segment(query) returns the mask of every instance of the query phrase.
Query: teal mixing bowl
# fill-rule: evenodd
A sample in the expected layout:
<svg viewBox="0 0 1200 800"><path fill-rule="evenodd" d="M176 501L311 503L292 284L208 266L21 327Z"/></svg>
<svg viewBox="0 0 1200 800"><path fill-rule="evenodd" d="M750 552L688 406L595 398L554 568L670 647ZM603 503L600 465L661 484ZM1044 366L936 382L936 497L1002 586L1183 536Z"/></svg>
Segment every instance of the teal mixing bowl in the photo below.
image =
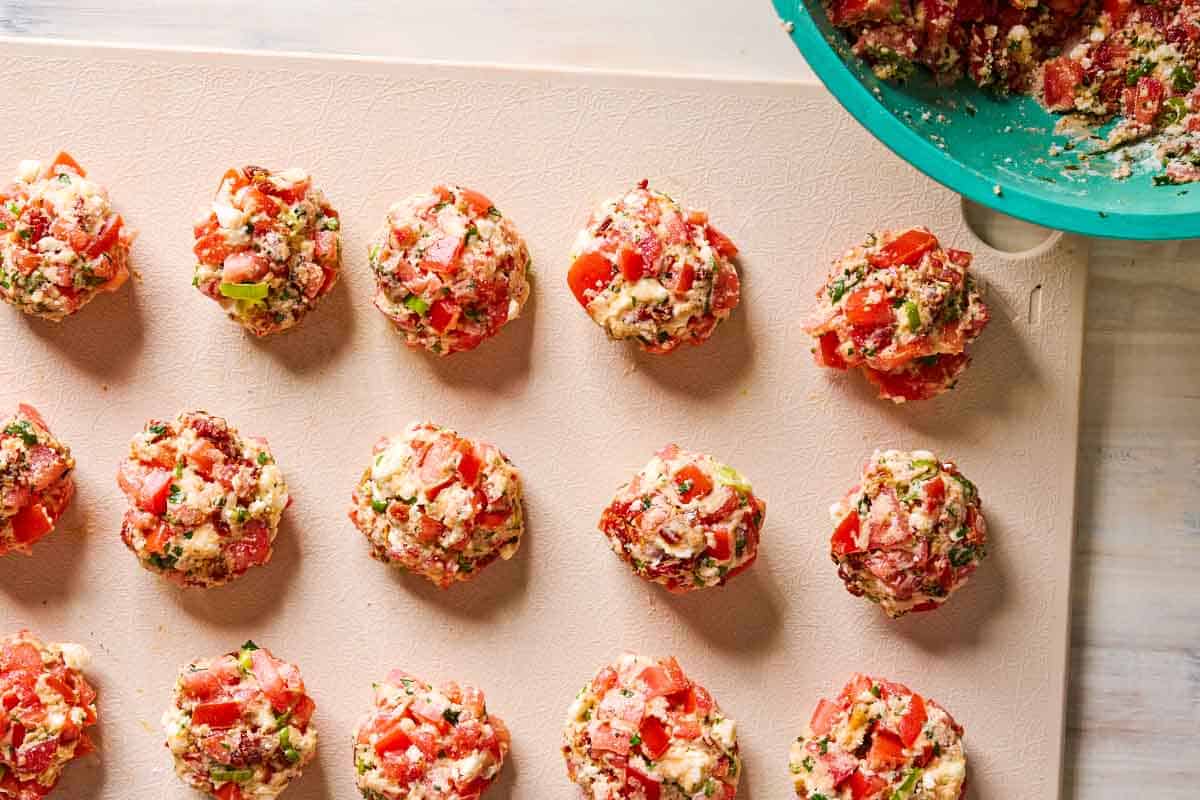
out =
<svg viewBox="0 0 1200 800"><path fill-rule="evenodd" d="M1153 159L1134 161L1131 175L1123 180L1111 176L1118 162L1098 156L1082 162L1066 137L1052 135L1056 118L1029 97L996 98L964 81L954 87L937 86L925 70L903 84L880 81L851 51L844 34L831 25L819 0L774 0L774 6L809 65L843 106L888 147L924 173L966 197L1000 211L1051 228L1102 237L1149 240L1200 238L1200 185L1155 185Z"/></svg>

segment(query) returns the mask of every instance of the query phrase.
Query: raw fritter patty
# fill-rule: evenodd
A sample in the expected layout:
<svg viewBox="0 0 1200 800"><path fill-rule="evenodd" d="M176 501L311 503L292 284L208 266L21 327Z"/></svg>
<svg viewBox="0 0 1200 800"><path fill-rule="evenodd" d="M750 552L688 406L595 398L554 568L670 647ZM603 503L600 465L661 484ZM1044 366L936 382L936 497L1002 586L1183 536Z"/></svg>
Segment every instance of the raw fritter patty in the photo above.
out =
<svg viewBox="0 0 1200 800"><path fill-rule="evenodd" d="M442 588L473 578L497 557L508 560L517 552L524 529L520 476L511 462L495 446L458 436L457 432L429 423L413 422L398 436L385 436L375 445L372 461L354 491L349 517L369 540L373 557L423 576Z"/></svg>
<svg viewBox="0 0 1200 800"><path fill-rule="evenodd" d="M864 467L861 482L830 510L836 528L831 540L832 557L849 592L876 602L891 617L937 608L969 578L987 552L987 527L977 489L951 462L941 462L929 451L876 451Z"/></svg>
<svg viewBox="0 0 1200 800"><path fill-rule="evenodd" d="M626 653L613 664L600 669L590 683L584 686L569 709L562 749L570 779L580 787L580 796L593 800L733 800L742 771L735 721L725 717L707 689L688 679L674 658L655 660Z"/></svg>
<svg viewBox="0 0 1200 800"><path fill-rule="evenodd" d="M871 233L863 244L853 247L837 260L826 283L817 294L819 306L804 329L819 340L814 351L817 364L841 370L857 367L879 388L880 396L898 403L934 397L952 388L969 362L965 347L982 331L990 317L968 271L973 256L965 251L941 248L935 235L923 228Z"/></svg>
<svg viewBox="0 0 1200 800"><path fill-rule="evenodd" d="M659 451L641 471L619 489L611 504L602 513L599 525L615 553L628 563L639 576L663 585L675 593L721 585L749 567L756 560L762 523L765 515L766 503L754 495L751 485L738 471L704 454L683 450L672 443Z"/></svg>
<svg viewBox="0 0 1200 800"><path fill-rule="evenodd" d="M251 567L269 562L281 515L289 503L288 489L264 438L243 437L222 418L200 411L185 411L173 420L152 420L131 440L129 456L119 467L118 482L131 503L122 523L122 539L145 567L183 585L209 587L232 581Z"/></svg>
<svg viewBox="0 0 1200 800"><path fill-rule="evenodd" d="M55 438L36 409L26 404L20 404L16 414L0 422L0 557L13 551L30 555L32 545L51 531L67 507L74 493L73 473L75 462L68 447Z"/></svg>
<svg viewBox="0 0 1200 800"><path fill-rule="evenodd" d="M0 638L0 798L16 800L35 800L51 792L68 763L95 750L85 729L97 723L96 692L81 673L91 657L79 644L46 644L28 630Z"/></svg>
<svg viewBox="0 0 1200 800"><path fill-rule="evenodd" d="M315 707L297 667L273 656L270 652L249 641L240 649L215 659L198 660L182 668L175 684L172 706L163 714L162 723L178 776L191 787L221 800L269 800L281 794L315 756L318 735L311 721Z"/></svg>
<svg viewBox="0 0 1200 800"><path fill-rule="evenodd" d="M941 706L902 685L856 673L833 702L821 698L804 733L791 746L789 766L797 797L811 800L956 800L966 793L966 757L961 739L963 730Z"/></svg>
<svg viewBox="0 0 1200 800"><path fill-rule="evenodd" d="M294 326L335 286L339 275L341 247L339 217L305 171L293 168L276 173L258 166L229 169L223 177L209 213L194 229L196 263L193 284L223 307L230 317L258 336L276 334Z"/></svg>
<svg viewBox="0 0 1200 800"><path fill-rule="evenodd" d="M568 276L569 287L591 317L614 339L634 339L645 351L666 354L684 342L699 344L710 338L718 323L727 318L740 300L740 281L732 260L739 251L728 238L708 223L707 213L687 209L665 194L650 189L645 180L634 189L601 205L578 236L571 253L572 263Z"/></svg>
<svg viewBox="0 0 1200 800"><path fill-rule="evenodd" d="M498 332L502 326L518 317L529 295L529 252L514 224L481 193L458 186L436 186L431 193L415 195L393 205L369 250L369 260L377 285L374 303L404 336L408 345L442 355L470 350Z"/></svg>
<svg viewBox="0 0 1200 800"><path fill-rule="evenodd" d="M58 321L77 312L100 292L116 292L129 278L129 249L135 235L112 208L106 188L86 178L87 172L63 151L48 166L36 160L22 161L15 182L0 189L0 297L28 314Z"/></svg>
<svg viewBox="0 0 1200 800"><path fill-rule="evenodd" d="M496 779L510 748L510 735L502 720L488 713L483 692L470 686L462 687L452 682L437 690L406 672L394 670L383 683L375 684L375 707L360 721L355 734L355 763L358 789L367 800L477 800Z"/></svg>

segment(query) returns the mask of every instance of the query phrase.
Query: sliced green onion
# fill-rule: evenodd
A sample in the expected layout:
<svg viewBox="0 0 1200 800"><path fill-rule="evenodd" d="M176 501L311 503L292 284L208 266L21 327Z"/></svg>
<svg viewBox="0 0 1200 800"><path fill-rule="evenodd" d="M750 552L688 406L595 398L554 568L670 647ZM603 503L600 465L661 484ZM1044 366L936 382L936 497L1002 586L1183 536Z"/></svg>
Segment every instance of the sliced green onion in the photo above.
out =
<svg viewBox="0 0 1200 800"><path fill-rule="evenodd" d="M726 465L722 464L717 466L715 476L718 482L724 485L746 492L750 492L752 488L750 484L744 476L735 469Z"/></svg>
<svg viewBox="0 0 1200 800"><path fill-rule="evenodd" d="M279 741L281 750L284 757L291 763L297 763L300 759L300 753L290 744L290 728L285 727L279 734Z"/></svg>
<svg viewBox="0 0 1200 800"><path fill-rule="evenodd" d="M429 309L429 304L417 295L410 295L402 302L406 307L420 315L426 314Z"/></svg>
<svg viewBox="0 0 1200 800"><path fill-rule="evenodd" d="M221 282L219 286L219 293L228 298L239 300L256 301L261 300L267 297L269 288L266 282L247 284Z"/></svg>
<svg viewBox="0 0 1200 800"><path fill-rule="evenodd" d="M384 500L376 499L372 499L371 503L373 510L379 513L385 513L388 507L388 503Z"/></svg>
<svg viewBox="0 0 1200 800"><path fill-rule="evenodd" d="M915 331L919 329L921 325L921 318L918 306L912 300L906 300L902 307L905 315L908 327L911 331Z"/></svg>
<svg viewBox="0 0 1200 800"><path fill-rule="evenodd" d="M918 769L912 769L908 774L902 784L892 793L891 800L907 800L913 792L917 782L922 774L922 770Z"/></svg>
<svg viewBox="0 0 1200 800"><path fill-rule="evenodd" d="M215 784L231 783L236 783L240 784L249 782L253 777L253 771L249 769L233 769L221 767L210 769L210 780Z"/></svg>

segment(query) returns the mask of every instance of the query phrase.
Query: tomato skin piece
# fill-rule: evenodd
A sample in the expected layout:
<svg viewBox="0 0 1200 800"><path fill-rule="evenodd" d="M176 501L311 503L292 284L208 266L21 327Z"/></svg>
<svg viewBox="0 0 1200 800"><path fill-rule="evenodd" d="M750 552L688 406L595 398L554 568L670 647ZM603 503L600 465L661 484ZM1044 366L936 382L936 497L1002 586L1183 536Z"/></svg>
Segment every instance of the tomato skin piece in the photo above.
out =
<svg viewBox="0 0 1200 800"><path fill-rule="evenodd" d="M216 673L211 670L206 669L201 671L186 673L182 677L182 684L183 694L203 700L211 699L219 693L221 685L220 680Z"/></svg>
<svg viewBox="0 0 1200 800"><path fill-rule="evenodd" d="M474 485L478 479L481 466L481 461L475 453L473 445L468 440L459 440L457 447L461 455L458 471L464 482L468 485Z"/></svg>
<svg viewBox="0 0 1200 800"><path fill-rule="evenodd" d="M695 278L695 270L692 263L688 262L680 269L674 289L675 293L680 295L685 294L690 291L694 284Z"/></svg>
<svg viewBox="0 0 1200 800"><path fill-rule="evenodd" d="M231 781L214 790L214 797L218 800L242 800L243 796L240 786L236 783Z"/></svg>
<svg viewBox="0 0 1200 800"><path fill-rule="evenodd" d="M640 789L647 800L660 800L661 794L661 784L642 773L631 765L626 768L626 789L630 791L630 797L633 790Z"/></svg>
<svg viewBox="0 0 1200 800"><path fill-rule="evenodd" d="M688 503L696 499L708 496L713 491L713 484L710 478L694 464L689 464L675 473L673 482L680 495L681 502Z"/></svg>
<svg viewBox="0 0 1200 800"><path fill-rule="evenodd" d="M613 274L613 267L606 257L597 252L588 252L578 257L571 266L568 275L568 285L580 304L586 308L588 300L584 293L593 290L600 290L608 286Z"/></svg>
<svg viewBox="0 0 1200 800"><path fill-rule="evenodd" d="M651 759L656 760L662 756L668 748L670 743L670 738L661 720L653 716L646 716L638 729L642 740L641 746L643 750Z"/></svg>
<svg viewBox="0 0 1200 800"><path fill-rule="evenodd" d="M234 726L240 718L242 709L240 704L234 701L218 701L198 704L193 710L191 721L192 725L206 725L215 729L225 729Z"/></svg>
<svg viewBox="0 0 1200 800"><path fill-rule="evenodd" d="M861 527L861 520L857 511L851 510L839 523L831 538L831 549L834 555L840 558L853 553L865 552L866 548L857 544L857 540Z"/></svg>
<svg viewBox="0 0 1200 800"><path fill-rule="evenodd" d="M911 697L910 705L907 713L901 719L899 725L899 735L905 746L911 748L920 736L927 719L927 712L925 703L921 695L914 693Z"/></svg>
<svg viewBox="0 0 1200 800"><path fill-rule="evenodd" d="M931 232L917 228L906 231L883 246L877 251L868 255L869 264L878 268L891 266L915 264L928 252L938 246L938 240Z"/></svg>
<svg viewBox="0 0 1200 800"><path fill-rule="evenodd" d="M814 736L824 736L829 733L834 719L841 709L837 704L822 698L813 712L810 722L810 726Z"/></svg>
<svg viewBox="0 0 1200 800"><path fill-rule="evenodd" d="M13 644L5 644L0 651L0 674L21 670L40 670L43 666L41 656L36 646L26 642L20 642Z"/></svg>

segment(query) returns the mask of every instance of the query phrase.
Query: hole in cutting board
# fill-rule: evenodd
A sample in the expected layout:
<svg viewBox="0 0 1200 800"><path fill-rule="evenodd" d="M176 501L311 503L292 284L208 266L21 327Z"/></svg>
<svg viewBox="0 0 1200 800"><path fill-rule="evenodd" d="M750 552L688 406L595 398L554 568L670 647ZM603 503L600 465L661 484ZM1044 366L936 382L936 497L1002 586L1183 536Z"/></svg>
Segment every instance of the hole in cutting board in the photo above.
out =
<svg viewBox="0 0 1200 800"><path fill-rule="evenodd" d="M1033 250L1048 241L1056 232L1050 229L1014 218L977 203L964 197L962 201L962 214L967 225L976 237L994 249L1002 252L1016 254Z"/></svg>

